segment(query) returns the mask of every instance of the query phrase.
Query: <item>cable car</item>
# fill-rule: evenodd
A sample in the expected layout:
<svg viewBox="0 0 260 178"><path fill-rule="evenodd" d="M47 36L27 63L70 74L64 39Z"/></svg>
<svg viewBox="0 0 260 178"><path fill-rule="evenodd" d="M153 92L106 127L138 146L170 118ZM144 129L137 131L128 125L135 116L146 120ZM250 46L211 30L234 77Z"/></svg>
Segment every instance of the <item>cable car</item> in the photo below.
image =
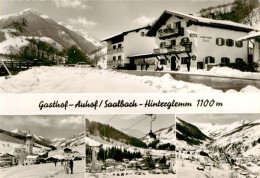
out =
<svg viewBox="0 0 260 178"><path fill-rule="evenodd" d="M152 139L156 140L156 133L155 135L152 131L152 122L156 120L156 115L154 114L146 114L146 115L151 117L150 127L150 131L149 134L150 138L154 138Z"/></svg>

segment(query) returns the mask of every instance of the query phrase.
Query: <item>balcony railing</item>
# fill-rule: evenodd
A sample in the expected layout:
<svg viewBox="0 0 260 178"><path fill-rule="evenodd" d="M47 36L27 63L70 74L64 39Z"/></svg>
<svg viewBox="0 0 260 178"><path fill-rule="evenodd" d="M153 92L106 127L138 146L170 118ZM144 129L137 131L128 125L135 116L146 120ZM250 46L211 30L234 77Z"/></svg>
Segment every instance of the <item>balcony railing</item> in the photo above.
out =
<svg viewBox="0 0 260 178"><path fill-rule="evenodd" d="M173 53L178 53L176 54L180 53L191 52L192 50L192 43L190 43L183 45L167 46L167 49L165 45L165 48L162 48L154 49L154 53L156 54Z"/></svg>
<svg viewBox="0 0 260 178"><path fill-rule="evenodd" d="M163 39L161 40L168 38L180 36L183 36L184 34L184 29L183 27L173 28L175 29L168 27L164 29L161 29L158 33L158 35L159 39Z"/></svg>
<svg viewBox="0 0 260 178"><path fill-rule="evenodd" d="M107 54L117 53L118 52L122 52L123 51L123 47L120 48L110 49L107 50Z"/></svg>

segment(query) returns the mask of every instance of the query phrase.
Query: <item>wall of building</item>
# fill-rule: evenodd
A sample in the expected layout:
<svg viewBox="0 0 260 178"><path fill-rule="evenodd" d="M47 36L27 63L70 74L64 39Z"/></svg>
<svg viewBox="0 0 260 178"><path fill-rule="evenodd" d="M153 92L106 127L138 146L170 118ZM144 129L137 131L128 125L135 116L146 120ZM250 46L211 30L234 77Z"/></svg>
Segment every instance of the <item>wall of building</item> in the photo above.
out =
<svg viewBox="0 0 260 178"><path fill-rule="evenodd" d="M181 22L181 25L184 29L184 36L173 37L163 40L159 40L157 31L156 42L159 47L161 42L165 42L173 40L176 40L176 45L180 44L181 38L188 37L190 42L192 42L192 51L190 54L190 56L196 55L196 60L191 60L191 67L197 68L197 62L204 62L207 56L211 56L215 58L215 62L208 65L216 65L221 63L221 58L224 57L230 58L231 63L235 62L236 58L242 58L246 63L248 58L248 46L246 41L243 42L243 47L240 48L235 46L235 41L239 38L247 35L249 33L217 28L194 25L187 26L187 21L190 19L185 18L181 19L176 17L177 16L173 16L167 20L166 24L159 29L165 29L167 24L171 24L173 28L173 23L177 22ZM222 46L218 46L216 43L216 38L230 39L234 39L234 46L230 47L225 44ZM187 70L187 65L181 63L181 58L189 56L185 53L178 54L180 60L177 59L176 66L180 66L181 70ZM171 65L170 61L167 61L167 65L165 67L166 70L170 70ZM255 58L259 59L259 52L255 54ZM168 59L176 55L168 55ZM203 66L207 69L207 64ZM165 58L164 56L160 56L160 58ZM165 48L165 52L167 51Z"/></svg>
<svg viewBox="0 0 260 178"><path fill-rule="evenodd" d="M202 26L198 26L198 31L197 29L198 35L198 48L199 46L197 62L198 61L203 62L207 56L211 56L215 58L215 63L212 64L212 65L221 63L221 58L224 57L230 58L230 63L234 63L237 57L238 58L242 58L244 62L247 62L248 54L248 46L246 41L243 41L243 47L240 48L235 46L235 41L239 38L247 35L249 33L243 32L241 32L230 30L215 28ZM227 46L225 43L223 46L219 46L215 43L217 38L223 38L226 44L226 39L230 39L234 40L234 46Z"/></svg>
<svg viewBox="0 0 260 178"><path fill-rule="evenodd" d="M142 34L146 34L147 30L143 29L141 31L128 33L124 38L124 63L129 64L130 62L130 60L126 57L139 54L153 53L153 49L158 48L158 46L156 42L154 37L150 37L140 35Z"/></svg>
<svg viewBox="0 0 260 178"><path fill-rule="evenodd" d="M173 28L173 24L177 22L181 22L181 27L185 28L184 29L184 35L165 39L166 40L160 40L157 32L156 38L156 42L159 47L160 45L160 43L169 41L168 42L172 40L176 40L176 45L180 45L178 44L180 43L182 38L188 37L190 41L191 43L192 41L192 52L190 53L191 57L193 55L197 56L198 46L198 42L196 37L191 37L190 35L192 34L193 36L197 34L197 26L193 25L187 27L187 23L188 19L186 18L180 19L175 16L173 16L167 20L166 24L161 27L160 29L165 29L167 24L171 24L172 29ZM178 55L180 59L178 59L175 55L167 55L168 59L171 59L172 56L175 56L176 58L176 66L180 66L180 68L187 68L187 65L181 63L181 58L183 57L187 57L189 56L185 53L180 53L182 54L178 54ZM166 68L163 70L170 70L171 68L171 61L167 61L167 65L163 67ZM197 62L192 60L191 61L191 67L195 67L197 66ZM160 58L165 58L164 56L160 56Z"/></svg>
<svg viewBox="0 0 260 178"><path fill-rule="evenodd" d="M124 42L121 42L113 44L112 45L111 41L108 41L107 44L107 50L112 50L114 45L115 47L116 45L116 52L111 53L107 53L106 58L105 56L107 63L107 68L110 68L117 64L122 63L122 62L124 58ZM117 51L119 45L121 45L122 48L123 46L123 50L119 51ZM113 57L116 57L116 61L113 61ZM120 61L119 62L119 57L120 55L122 60Z"/></svg>

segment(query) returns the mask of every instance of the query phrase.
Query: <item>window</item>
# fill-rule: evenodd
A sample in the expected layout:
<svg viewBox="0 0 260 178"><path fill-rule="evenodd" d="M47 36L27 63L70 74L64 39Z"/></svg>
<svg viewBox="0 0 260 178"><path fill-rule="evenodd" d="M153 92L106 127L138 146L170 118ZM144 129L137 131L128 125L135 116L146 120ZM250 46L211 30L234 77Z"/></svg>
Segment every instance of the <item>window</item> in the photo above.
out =
<svg viewBox="0 0 260 178"><path fill-rule="evenodd" d="M243 59L241 58L236 58L235 61L237 63L243 63Z"/></svg>
<svg viewBox="0 0 260 178"><path fill-rule="evenodd" d="M222 57L221 59L221 63L228 64L230 63L230 59L226 57Z"/></svg>
<svg viewBox="0 0 260 178"><path fill-rule="evenodd" d="M181 28L181 22L180 21L178 22L175 23L176 28Z"/></svg>
<svg viewBox="0 0 260 178"><path fill-rule="evenodd" d="M187 57L182 57L181 60L181 64L187 64Z"/></svg>
<svg viewBox="0 0 260 178"><path fill-rule="evenodd" d="M160 44L160 48L165 48L166 42L161 42Z"/></svg>
<svg viewBox="0 0 260 178"><path fill-rule="evenodd" d="M215 63L215 58L211 56L209 56L205 58L205 62L206 64L211 63Z"/></svg>
<svg viewBox="0 0 260 178"><path fill-rule="evenodd" d="M145 36L145 32L141 32L141 36Z"/></svg>
<svg viewBox="0 0 260 178"><path fill-rule="evenodd" d="M241 41L236 41L235 45L237 46L235 47L242 48L243 46L243 42Z"/></svg>
<svg viewBox="0 0 260 178"><path fill-rule="evenodd" d="M230 47L234 46L234 40L230 39L226 39L226 46L230 46Z"/></svg>
<svg viewBox="0 0 260 178"><path fill-rule="evenodd" d="M167 28L171 28L171 24L167 24L166 26Z"/></svg>
<svg viewBox="0 0 260 178"><path fill-rule="evenodd" d="M116 61L116 56L113 56L113 61Z"/></svg>
<svg viewBox="0 0 260 178"><path fill-rule="evenodd" d="M219 46L223 46L224 44L224 39L222 38L216 38L216 44Z"/></svg>
<svg viewBox="0 0 260 178"><path fill-rule="evenodd" d="M185 44L189 42L189 38L188 37L184 37L183 39L182 37L180 44Z"/></svg>
<svg viewBox="0 0 260 178"><path fill-rule="evenodd" d="M118 55L118 60L121 60L122 59L121 54L119 57Z"/></svg>
<svg viewBox="0 0 260 178"><path fill-rule="evenodd" d="M171 46L175 46L176 44L176 40L171 40Z"/></svg>
<svg viewBox="0 0 260 178"><path fill-rule="evenodd" d="M121 48L122 46L122 44L118 44L118 48Z"/></svg>
<svg viewBox="0 0 260 178"><path fill-rule="evenodd" d="M116 49L116 45L113 45L113 49Z"/></svg>
<svg viewBox="0 0 260 178"><path fill-rule="evenodd" d="M160 65L166 65L167 64L165 59L160 59Z"/></svg>

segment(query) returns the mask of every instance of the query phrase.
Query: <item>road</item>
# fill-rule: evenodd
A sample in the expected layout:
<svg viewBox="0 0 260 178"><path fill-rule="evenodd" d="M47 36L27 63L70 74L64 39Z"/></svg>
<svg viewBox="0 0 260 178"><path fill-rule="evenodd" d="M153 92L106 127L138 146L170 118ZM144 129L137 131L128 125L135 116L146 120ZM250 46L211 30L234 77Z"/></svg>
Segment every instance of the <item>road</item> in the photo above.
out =
<svg viewBox="0 0 260 178"><path fill-rule="evenodd" d="M255 87L260 89L260 80L239 79L220 77L204 76L184 74L178 73L179 74L173 73L169 73L175 80L179 80L192 83L196 83L201 84L217 89L224 91L224 92L228 90L233 89L237 91L239 91L249 85L255 86ZM158 76L158 77L162 76L168 72L143 71L118 70L118 72L120 72L134 75L139 76Z"/></svg>
<svg viewBox="0 0 260 178"><path fill-rule="evenodd" d="M231 175L232 171L228 170L219 169L211 166L212 167L207 167L203 170L205 171L197 170L199 163L195 162L191 162L188 160L180 160L180 158L177 162L177 177L180 178L229 178Z"/></svg>
<svg viewBox="0 0 260 178"><path fill-rule="evenodd" d="M42 178L42 177L46 178L50 177L61 178L84 178L85 176L85 165L83 160L81 161L74 161L74 174L65 174L63 166L59 163L58 162L56 167L55 168L54 163L41 164L24 166L17 166L6 168L1 168L0 171L1 178L22 178L20 177L27 178Z"/></svg>

